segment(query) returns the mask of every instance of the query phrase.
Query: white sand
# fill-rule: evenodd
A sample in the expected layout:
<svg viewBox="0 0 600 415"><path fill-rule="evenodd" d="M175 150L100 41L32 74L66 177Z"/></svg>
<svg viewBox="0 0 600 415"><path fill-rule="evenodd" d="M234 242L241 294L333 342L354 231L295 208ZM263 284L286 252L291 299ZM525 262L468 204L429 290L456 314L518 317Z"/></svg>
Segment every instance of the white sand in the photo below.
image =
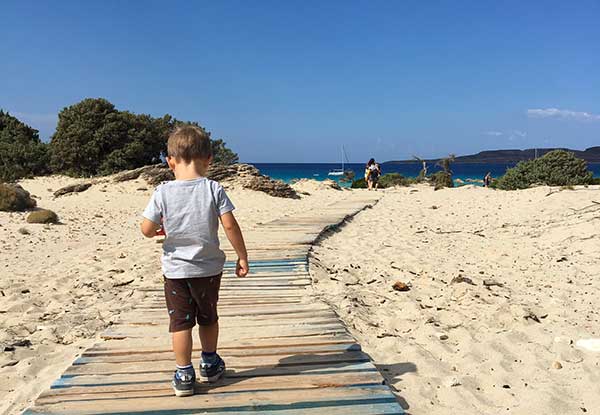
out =
<svg viewBox="0 0 600 415"><path fill-rule="evenodd" d="M19 414L67 368L78 354L98 340L98 335L119 313L132 307L144 294L137 288L160 283L160 259L161 245L142 236L139 230L140 215L153 190L142 180L94 185L87 191L54 199L52 192L66 185L81 181L63 177L47 177L23 181L21 186L37 197L38 206L56 211L62 223L58 225L26 224L25 213L0 212L0 335L0 413ZM298 200L275 198L263 193L232 188L227 192L237 207L236 215L243 229L250 230L259 223L316 209L332 200L350 195L350 191L322 190ZM20 340L29 340L33 347L16 347L14 352L3 352L4 347ZM21 227L31 232L27 235L19 233Z"/></svg>
<svg viewBox="0 0 600 415"><path fill-rule="evenodd" d="M509 193L467 188L434 192L429 188L389 190L375 208L366 211L315 249L316 289L337 308L413 414L582 413L581 406L591 413L599 408L600 354L569 344L581 339L600 338L598 319L600 210L594 208L573 212L600 199L599 189L565 191L545 197L548 188ZM77 181L59 176L25 181L21 184L38 198L38 206L55 210L61 217L62 225L32 225L25 223L25 214L0 212L0 346L24 339L31 341L32 347L16 347L14 352L0 352L0 413L16 414L30 405L41 391L47 388L120 312L129 309L143 294L138 288L158 283L161 276L159 262L160 244L142 237L138 230L139 216L152 190L142 179L118 184L99 184L82 193L52 199L52 191ZM235 212L244 230L250 230L262 222L310 211L317 211L322 205L351 196L356 191L327 189L322 184L300 183L297 189L309 194L298 200L282 199L251 191L232 189L228 192L239 209ZM412 292L394 292L390 287L396 279L412 283ZM486 289L480 284L484 278L493 278L507 285ZM476 285L448 283L459 274L471 278ZM522 318L530 311L540 317L541 324ZM29 235L19 233L18 228L27 228ZM447 334L448 340L439 340L438 335ZM562 369L554 369L555 362L560 362Z"/></svg>
<svg viewBox="0 0 600 415"><path fill-rule="evenodd" d="M427 186L387 191L376 207L360 214L339 233L334 234L315 249L311 268L320 294L335 307L394 388L405 408L412 414L569 414L600 413L600 353L592 351L592 342L587 342L588 348L574 346L581 339L600 339L600 265L600 206L591 201L600 201L599 187L553 193L546 187L514 192L502 192L469 186L435 192ZM410 292L393 291L392 284L398 280L412 284ZM451 284L451 280L459 275L470 278L474 285L464 282ZM483 287L484 279L493 279L505 286ZM540 322L523 317L536 315Z"/></svg>

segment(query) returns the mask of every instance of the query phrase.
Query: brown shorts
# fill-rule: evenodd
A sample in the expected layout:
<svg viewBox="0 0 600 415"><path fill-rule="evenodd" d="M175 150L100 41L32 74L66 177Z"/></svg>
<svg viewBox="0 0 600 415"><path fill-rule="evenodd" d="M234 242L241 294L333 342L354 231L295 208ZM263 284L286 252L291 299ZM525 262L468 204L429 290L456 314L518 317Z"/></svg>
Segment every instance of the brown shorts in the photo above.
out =
<svg viewBox="0 0 600 415"><path fill-rule="evenodd" d="M196 322L200 325L210 325L218 321L217 307L221 278L222 274L211 277L205 277L178 279L174 279L164 278L164 288L166 303L170 319L169 332L176 332L193 328Z"/></svg>

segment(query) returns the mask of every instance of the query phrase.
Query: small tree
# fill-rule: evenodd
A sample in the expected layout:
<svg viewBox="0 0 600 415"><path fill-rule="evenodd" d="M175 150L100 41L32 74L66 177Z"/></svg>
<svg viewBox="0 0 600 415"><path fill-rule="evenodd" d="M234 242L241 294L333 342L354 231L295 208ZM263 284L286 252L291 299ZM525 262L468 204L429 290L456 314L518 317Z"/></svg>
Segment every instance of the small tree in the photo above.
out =
<svg viewBox="0 0 600 415"><path fill-rule="evenodd" d="M506 174L499 178L495 186L500 189L507 190L524 189L536 184L543 184L553 186L567 186L591 184L593 173L587 169L587 164L584 160L576 158L574 153L562 150L554 150L537 159L520 162L513 168L507 170Z"/></svg>
<svg viewBox="0 0 600 415"><path fill-rule="evenodd" d="M413 159L421 163L422 164L422 168L419 173L417 180L420 182L424 180L427 176L428 168L426 160L422 159L417 156L413 156Z"/></svg>
<svg viewBox="0 0 600 415"><path fill-rule="evenodd" d="M448 157L440 159L436 164L438 166L443 169L431 175L431 180L436 190L446 187L454 188L454 183L452 177L451 163L455 160L455 155L451 153Z"/></svg>
<svg viewBox="0 0 600 415"><path fill-rule="evenodd" d="M8 113L0 110L0 181L11 181L30 176L48 173L48 156L47 145L40 141L38 131L25 124Z"/></svg>

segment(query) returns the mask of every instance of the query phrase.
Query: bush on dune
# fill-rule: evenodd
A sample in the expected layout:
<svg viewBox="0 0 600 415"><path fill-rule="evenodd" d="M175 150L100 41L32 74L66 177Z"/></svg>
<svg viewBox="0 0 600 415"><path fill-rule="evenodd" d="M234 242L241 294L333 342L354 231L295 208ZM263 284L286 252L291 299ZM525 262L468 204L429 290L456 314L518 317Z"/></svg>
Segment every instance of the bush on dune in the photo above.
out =
<svg viewBox="0 0 600 415"><path fill-rule="evenodd" d="M512 190L529 188L533 185L540 184L552 186L568 186L592 184L594 182L593 177L593 173L587 169L587 164L584 160L576 158L572 152L561 150L554 150L537 159L522 162L518 163L516 167L507 170L507 172L494 183L494 187L504 190Z"/></svg>
<svg viewBox="0 0 600 415"><path fill-rule="evenodd" d="M396 186L408 186L412 184L417 183L417 180L411 178L407 178L398 173L389 173L381 176L379 180L379 188L388 188ZM361 179L354 180L351 185L351 188L367 188L367 184L365 178L359 178Z"/></svg>
<svg viewBox="0 0 600 415"><path fill-rule="evenodd" d="M443 188L450 188L454 187L454 184L451 173L443 171L439 171L434 173L430 176L430 182L434 187L435 191Z"/></svg>
<svg viewBox="0 0 600 415"><path fill-rule="evenodd" d="M8 113L0 110L0 180L8 182L35 175L44 174L48 172L48 156L47 145L41 142L39 138L38 131L30 127Z"/></svg>
<svg viewBox="0 0 600 415"><path fill-rule="evenodd" d="M113 104L104 99L93 99L89 98L69 107L64 108L59 114L57 129L50 142L51 165L54 171L74 176L87 176L99 174L110 174L120 171L133 169L159 162L159 154L166 154L167 140L169 133L178 125L189 124L202 128L198 123L180 121L167 114L160 118L155 118L149 115L117 110ZM228 164L237 162L238 158L236 154L226 147L222 140L212 140L214 162Z"/></svg>

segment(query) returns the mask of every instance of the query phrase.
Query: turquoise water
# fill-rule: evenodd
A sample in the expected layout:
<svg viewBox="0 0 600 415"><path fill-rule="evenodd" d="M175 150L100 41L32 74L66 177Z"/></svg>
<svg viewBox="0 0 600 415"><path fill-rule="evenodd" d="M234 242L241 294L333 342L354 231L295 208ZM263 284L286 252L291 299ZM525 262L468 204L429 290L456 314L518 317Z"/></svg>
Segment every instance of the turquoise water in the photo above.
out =
<svg viewBox="0 0 600 415"><path fill-rule="evenodd" d="M341 164L329 163L253 163L261 172L261 173L288 183L298 179L305 178L319 180L331 179L339 181L340 176L328 176L328 172L333 169L339 169ZM456 163L451 166L454 179L460 179L464 181L471 179L481 180L487 172L491 173L493 177L498 177L504 174L507 168L513 167L515 164L460 164ZM406 177L417 177L422 166L416 162L410 164L381 164L382 173L399 173ZM359 164L353 163L345 165L345 169L352 170L357 178L364 176L364 164ZM596 177L600 177L600 163L589 163L587 167L594 172ZM429 170L431 173L440 169L430 165Z"/></svg>

